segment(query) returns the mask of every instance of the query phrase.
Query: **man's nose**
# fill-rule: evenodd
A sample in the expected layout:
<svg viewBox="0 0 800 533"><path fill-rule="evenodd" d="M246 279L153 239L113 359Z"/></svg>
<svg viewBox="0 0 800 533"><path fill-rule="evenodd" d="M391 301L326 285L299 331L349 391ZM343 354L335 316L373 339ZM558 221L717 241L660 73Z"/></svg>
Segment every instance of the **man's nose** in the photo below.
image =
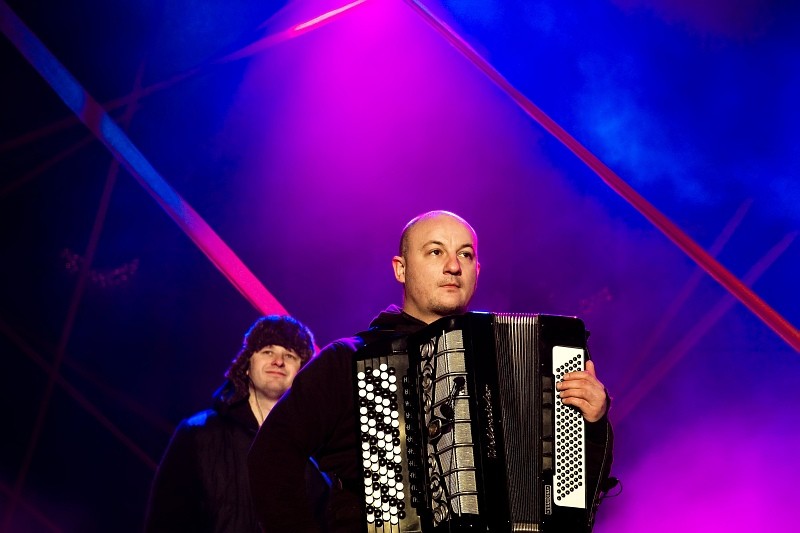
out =
<svg viewBox="0 0 800 533"><path fill-rule="evenodd" d="M285 361L284 356L283 354L275 354L272 360L272 364L276 366L283 366L285 365Z"/></svg>
<svg viewBox="0 0 800 533"><path fill-rule="evenodd" d="M456 255L449 255L447 258L444 269L444 272L448 274L459 275L461 272L461 264Z"/></svg>

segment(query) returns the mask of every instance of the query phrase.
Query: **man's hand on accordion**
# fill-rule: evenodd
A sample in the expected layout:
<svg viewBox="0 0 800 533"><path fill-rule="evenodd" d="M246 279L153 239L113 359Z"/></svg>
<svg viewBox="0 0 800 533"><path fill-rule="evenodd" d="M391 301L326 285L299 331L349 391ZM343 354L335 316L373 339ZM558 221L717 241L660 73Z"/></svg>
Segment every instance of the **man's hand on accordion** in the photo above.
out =
<svg viewBox="0 0 800 533"><path fill-rule="evenodd" d="M589 359L586 363L584 371L571 372L564 375L563 380L556 385L560 398L565 405L573 406L579 409L587 422L596 422L602 418L607 409L607 395L604 385L597 379L593 362Z"/></svg>

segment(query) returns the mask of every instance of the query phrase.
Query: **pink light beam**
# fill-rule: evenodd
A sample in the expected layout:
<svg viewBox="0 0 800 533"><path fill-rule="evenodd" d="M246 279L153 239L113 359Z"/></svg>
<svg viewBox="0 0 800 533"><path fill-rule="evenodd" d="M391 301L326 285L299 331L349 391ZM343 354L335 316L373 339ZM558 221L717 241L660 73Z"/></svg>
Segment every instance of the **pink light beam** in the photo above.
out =
<svg viewBox="0 0 800 533"><path fill-rule="evenodd" d="M613 190L630 204L711 276L792 347L800 353L800 332L791 324L686 234L682 230L566 131L534 104L505 78L461 37L417 0L405 0L410 7L502 90L524 111L541 126L571 151L603 180Z"/></svg>
<svg viewBox="0 0 800 533"><path fill-rule="evenodd" d="M122 130L103 109L7 5L4 0L0 0L0 29L18 50L47 82L64 102L108 149L112 154L145 189L246 299L263 314L288 314L286 310L261 283L196 211L165 181Z"/></svg>

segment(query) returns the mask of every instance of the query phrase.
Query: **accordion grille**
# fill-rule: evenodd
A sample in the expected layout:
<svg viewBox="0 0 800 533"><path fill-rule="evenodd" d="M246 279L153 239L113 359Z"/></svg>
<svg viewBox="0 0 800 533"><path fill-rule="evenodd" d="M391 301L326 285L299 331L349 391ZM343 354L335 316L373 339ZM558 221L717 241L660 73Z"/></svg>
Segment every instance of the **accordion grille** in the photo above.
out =
<svg viewBox="0 0 800 533"><path fill-rule="evenodd" d="M540 366L535 353L535 315L496 314L494 328L502 415L506 455L506 471L511 523L540 523L542 519L540 507L535 503L541 500L539 479L537 475L541 470L541 455L536 447L539 440L538 430L541 426L541 407L536 408L541 396L540 389L541 379L539 373Z"/></svg>

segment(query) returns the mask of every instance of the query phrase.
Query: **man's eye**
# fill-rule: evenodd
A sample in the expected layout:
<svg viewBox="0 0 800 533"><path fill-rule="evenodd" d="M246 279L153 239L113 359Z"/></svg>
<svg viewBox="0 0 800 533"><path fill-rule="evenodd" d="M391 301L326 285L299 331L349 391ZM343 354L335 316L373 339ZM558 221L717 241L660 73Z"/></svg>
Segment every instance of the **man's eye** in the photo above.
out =
<svg viewBox="0 0 800 533"><path fill-rule="evenodd" d="M441 255L441 250L437 249L434 249L429 252L432 255L437 255L435 256Z"/></svg>
<svg viewBox="0 0 800 533"><path fill-rule="evenodd" d="M473 258L473 254L470 252L461 252L462 257L469 259L471 259Z"/></svg>

